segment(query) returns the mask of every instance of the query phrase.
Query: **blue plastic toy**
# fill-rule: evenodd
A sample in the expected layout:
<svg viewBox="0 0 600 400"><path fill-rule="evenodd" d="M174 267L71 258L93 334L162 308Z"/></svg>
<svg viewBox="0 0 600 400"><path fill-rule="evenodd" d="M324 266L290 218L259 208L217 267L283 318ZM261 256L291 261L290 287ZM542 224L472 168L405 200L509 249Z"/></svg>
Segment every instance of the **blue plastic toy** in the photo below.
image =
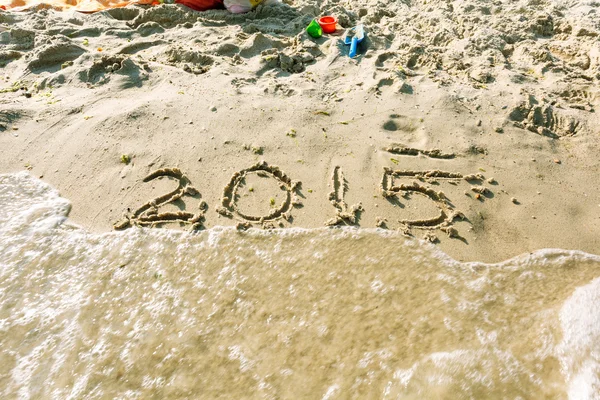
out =
<svg viewBox="0 0 600 400"><path fill-rule="evenodd" d="M350 29L345 33L344 38L344 42L346 45L350 45L349 57L352 58L356 57L357 53L357 48L358 44L364 40L364 27L361 23L355 27Z"/></svg>

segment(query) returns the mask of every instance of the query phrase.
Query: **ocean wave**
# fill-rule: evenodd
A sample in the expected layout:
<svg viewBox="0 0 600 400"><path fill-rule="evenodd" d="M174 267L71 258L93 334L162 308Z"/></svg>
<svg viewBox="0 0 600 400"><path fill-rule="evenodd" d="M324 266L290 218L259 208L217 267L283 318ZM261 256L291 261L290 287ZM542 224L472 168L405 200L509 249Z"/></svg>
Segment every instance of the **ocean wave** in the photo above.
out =
<svg viewBox="0 0 600 400"><path fill-rule="evenodd" d="M253 398L332 397L428 398L563 397L574 399L598 399L600 356L600 314L599 310L600 257L582 252L547 248L494 264L455 261L431 245L395 233L372 229L295 229L239 232L223 226L197 233L141 228L98 234L89 232L68 222L69 204L56 190L26 173L0 175L0 364L0 392L4 397L37 398L119 398L249 397Z"/></svg>

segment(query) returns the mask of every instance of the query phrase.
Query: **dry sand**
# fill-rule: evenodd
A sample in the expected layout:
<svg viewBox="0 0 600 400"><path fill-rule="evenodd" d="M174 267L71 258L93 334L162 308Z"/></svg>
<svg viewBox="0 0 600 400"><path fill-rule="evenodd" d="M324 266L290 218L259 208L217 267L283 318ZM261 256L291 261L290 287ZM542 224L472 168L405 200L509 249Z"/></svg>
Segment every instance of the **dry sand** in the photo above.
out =
<svg viewBox="0 0 600 400"><path fill-rule="evenodd" d="M459 260L496 261L541 248L561 248L600 253L599 120L596 109L600 103L600 18L594 1L379 1L359 2L303 0L264 4L248 15L230 15L226 11L194 12L182 6L130 7L92 14L37 9L20 13L0 12L0 173L26 170L57 187L73 204L71 220L92 231L108 231L116 224L146 224L167 218L186 219L182 226L200 229L221 225L247 227L322 227L326 223L395 229L439 244L440 248ZM314 40L302 30L315 15L335 14L344 28L362 21L368 34L357 59L350 60L339 40L342 32ZM161 168L178 168L184 178L160 178L144 183L144 177Z"/></svg>

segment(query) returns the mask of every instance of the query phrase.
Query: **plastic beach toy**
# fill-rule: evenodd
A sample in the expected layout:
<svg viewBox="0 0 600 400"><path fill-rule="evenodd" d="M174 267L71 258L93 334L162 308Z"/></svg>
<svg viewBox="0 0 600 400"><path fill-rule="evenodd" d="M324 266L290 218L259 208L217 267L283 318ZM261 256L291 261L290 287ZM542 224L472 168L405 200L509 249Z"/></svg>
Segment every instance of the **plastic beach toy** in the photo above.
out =
<svg viewBox="0 0 600 400"><path fill-rule="evenodd" d="M307 27L306 30L309 35L314 38L319 38L323 35L323 30L317 21L313 19Z"/></svg>
<svg viewBox="0 0 600 400"><path fill-rule="evenodd" d="M364 27L361 23L355 27L348 30L344 37L344 42L346 45L350 45L349 57L352 58L356 57L358 44L364 40Z"/></svg>
<svg viewBox="0 0 600 400"><path fill-rule="evenodd" d="M334 33L336 30L337 24L337 20L335 17L331 16L322 16L318 21L318 22L322 29L324 33L329 33L327 34Z"/></svg>

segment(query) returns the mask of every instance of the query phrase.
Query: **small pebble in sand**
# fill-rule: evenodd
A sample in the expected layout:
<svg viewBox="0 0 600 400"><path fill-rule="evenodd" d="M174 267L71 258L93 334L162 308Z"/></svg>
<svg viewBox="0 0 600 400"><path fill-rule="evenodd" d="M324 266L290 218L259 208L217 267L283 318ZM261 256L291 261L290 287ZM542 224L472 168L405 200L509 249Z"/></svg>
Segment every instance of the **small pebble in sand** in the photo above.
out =
<svg viewBox="0 0 600 400"><path fill-rule="evenodd" d="M557 164L561 164L561 160L557 159L554 159L553 162Z"/></svg>
<svg viewBox="0 0 600 400"><path fill-rule="evenodd" d="M495 127L495 132L499 133L503 133L504 131L502 127L497 127L496 129Z"/></svg>
<svg viewBox="0 0 600 400"><path fill-rule="evenodd" d="M518 200L514 197L511 198L512 203L516 204L520 204Z"/></svg>
<svg viewBox="0 0 600 400"><path fill-rule="evenodd" d="M489 191L486 187L480 186L474 186L470 189L474 192L480 194L485 195L489 193Z"/></svg>
<svg viewBox="0 0 600 400"><path fill-rule="evenodd" d="M217 111L217 107L213 105L214 106L210 106L209 110L213 112L216 112Z"/></svg>

